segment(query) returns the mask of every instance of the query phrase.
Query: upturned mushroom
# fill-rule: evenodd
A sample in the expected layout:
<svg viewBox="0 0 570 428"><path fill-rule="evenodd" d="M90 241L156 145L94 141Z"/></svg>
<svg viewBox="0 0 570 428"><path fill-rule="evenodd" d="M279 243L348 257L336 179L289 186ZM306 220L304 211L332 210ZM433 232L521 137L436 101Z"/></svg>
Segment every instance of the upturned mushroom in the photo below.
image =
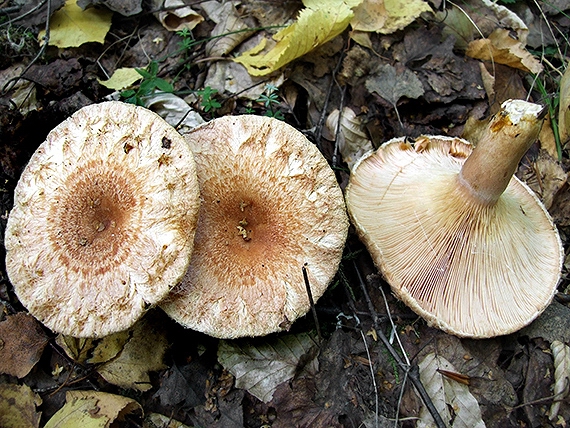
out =
<svg viewBox="0 0 570 428"><path fill-rule="evenodd" d="M542 106L518 100L509 100L503 104L501 111L493 117L476 147L459 138L422 136L413 143L404 138L397 138L364 156L354 167L346 193L348 211L361 239L396 295L432 325L458 336L480 338L502 335L516 331L532 321L546 308L555 293L564 255L559 236L550 216L535 194L513 175L521 158L536 139L542 123Z"/></svg>
<svg viewBox="0 0 570 428"><path fill-rule="evenodd" d="M19 299L28 311L53 331L77 337L98 337L129 328L151 306L162 300L185 273L190 258L199 205L199 193L193 155L183 138L159 116L144 108L118 102L107 102L84 107L52 130L31 158L23 172L15 189L14 206L9 216L5 237L7 272Z"/></svg>
<svg viewBox="0 0 570 428"><path fill-rule="evenodd" d="M283 122L273 118L245 115L216 119L193 130L185 136L195 156L201 195L201 203L193 256L187 274L161 306L169 316L184 326L221 339L263 335L287 329L299 317L307 313L310 303L303 276L303 266L307 271L312 295L315 301L321 296L336 273L347 234L348 222L342 193L333 172L320 152L297 130Z"/></svg>

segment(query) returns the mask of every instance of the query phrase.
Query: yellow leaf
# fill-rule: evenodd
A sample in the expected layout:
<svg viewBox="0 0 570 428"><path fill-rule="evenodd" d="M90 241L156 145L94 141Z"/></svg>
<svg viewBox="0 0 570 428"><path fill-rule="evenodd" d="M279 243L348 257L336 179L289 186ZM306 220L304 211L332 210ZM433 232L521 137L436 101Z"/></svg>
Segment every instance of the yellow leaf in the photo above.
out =
<svg viewBox="0 0 570 428"><path fill-rule="evenodd" d="M263 76L277 70L292 61L302 56L339 35L346 29L353 16L351 7L358 2L351 0L350 4L344 1L317 2L308 0L304 2L308 6L300 12L297 22L285 28L272 37L278 42L268 51L263 50L268 41L264 38L259 45L237 57L235 61L244 65L252 76Z"/></svg>
<svg viewBox="0 0 570 428"><path fill-rule="evenodd" d="M141 413L142 409L138 403L132 399L125 397L108 393L95 391L68 391L66 394L66 404L57 412L52 417L43 428L74 428L78 427L87 428L107 428L116 420L122 420L127 414L134 413Z"/></svg>
<svg viewBox="0 0 570 428"><path fill-rule="evenodd" d="M92 42L104 43L105 37L111 26L112 12L103 8L89 8L84 11L76 4L76 0L67 0L64 7L53 13L50 22L50 35L49 44L60 48L75 47L79 46L85 43ZM45 35L45 31L40 31L38 37L41 43Z"/></svg>
<svg viewBox="0 0 570 428"><path fill-rule="evenodd" d="M42 402L41 398L26 385L20 385L5 383L0 383L0 426L6 428L39 428L41 412L37 411L37 408Z"/></svg>
<svg viewBox="0 0 570 428"><path fill-rule="evenodd" d="M130 86L142 78L142 76L137 72L135 68L118 68L108 80L103 81L98 79L99 83L104 86L110 89L118 90L122 90Z"/></svg>
<svg viewBox="0 0 570 428"><path fill-rule="evenodd" d="M384 34L389 34L402 29L411 23L424 12L430 12L431 9L428 3L422 0L364 0L359 6L354 9L354 17L351 21L352 30L363 31L376 32Z"/></svg>
<svg viewBox="0 0 570 428"><path fill-rule="evenodd" d="M132 330L132 334L130 338L124 345L116 357L102 365L97 369L98 373L107 381L123 388L129 388L136 389L140 391L146 391L152 387L148 372L160 370L166 367L163 362L164 355L168 346L168 342L163 331L159 331L153 327L146 317L135 324ZM111 345L109 351L101 352L106 353L116 350L117 345Z"/></svg>

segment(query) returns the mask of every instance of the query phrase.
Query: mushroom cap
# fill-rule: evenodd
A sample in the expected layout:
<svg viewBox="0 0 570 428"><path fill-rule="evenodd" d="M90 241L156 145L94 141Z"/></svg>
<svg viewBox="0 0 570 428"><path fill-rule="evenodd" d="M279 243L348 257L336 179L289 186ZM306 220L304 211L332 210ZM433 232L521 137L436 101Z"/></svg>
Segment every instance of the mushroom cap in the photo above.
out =
<svg viewBox="0 0 570 428"><path fill-rule="evenodd" d="M360 237L396 295L430 324L450 333L464 337L483 338L511 333L528 324L546 308L555 293L564 255L558 233L549 215L534 193L514 176L495 205L476 204L458 183L458 176L463 164L472 151L470 143L458 138L423 136L413 146L401 138L393 139L362 158L354 167L345 195L349 213Z"/></svg>
<svg viewBox="0 0 570 428"><path fill-rule="evenodd" d="M320 152L297 130L281 121L266 117L245 115L218 118L197 128L185 136L194 153L201 193L201 204L193 256L187 274L161 306L170 317L185 326L219 338L230 338L265 335L288 328L295 319L307 313L310 307L302 270L306 266L312 295L315 300L322 295L335 274L341 259L348 228L348 221L342 193L333 172Z"/></svg>
<svg viewBox="0 0 570 428"><path fill-rule="evenodd" d="M52 130L30 159L15 189L14 206L9 216L5 238L7 272L21 303L37 318L53 331L77 337L99 337L128 328L152 305L163 299L185 273L191 253L199 206L199 192L193 156L183 137L156 114L144 108L118 102L106 102L84 107Z"/></svg>

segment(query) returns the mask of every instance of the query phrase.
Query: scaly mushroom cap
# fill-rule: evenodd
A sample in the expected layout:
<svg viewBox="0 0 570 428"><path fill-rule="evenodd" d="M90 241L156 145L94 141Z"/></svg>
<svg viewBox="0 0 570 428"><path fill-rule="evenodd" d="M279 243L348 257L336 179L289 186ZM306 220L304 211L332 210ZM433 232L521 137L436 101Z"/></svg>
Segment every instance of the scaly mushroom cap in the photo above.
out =
<svg viewBox="0 0 570 428"><path fill-rule="evenodd" d="M548 213L533 192L514 176L495 205L476 202L466 189L458 184L458 177L465 161L472 151L472 147L467 141L457 138L426 136L409 145L404 138L392 140L364 158L354 168L346 194L348 210L359 235L396 295L432 325L458 336L481 338L505 334L518 330L538 316L546 307L554 294L559 277L563 253L558 234Z"/></svg>
<svg viewBox="0 0 570 428"><path fill-rule="evenodd" d="M288 328L294 320L306 313L310 307L301 267L306 266L314 300L322 295L338 268L347 234L348 224L342 193L331 169L316 147L294 128L276 119L247 115L215 119L185 136L195 155L202 200L192 260L185 278L161 306L171 317L184 326L221 338L263 335Z"/></svg>
<svg viewBox="0 0 570 428"><path fill-rule="evenodd" d="M108 102L85 107L53 129L34 154L23 172L15 190L14 207L9 216L5 238L7 272L19 299L33 315L54 331L77 337L98 337L128 328L152 305L163 299L184 274L189 262L199 207L199 191L192 153L183 138L159 116L144 108L118 102Z"/></svg>

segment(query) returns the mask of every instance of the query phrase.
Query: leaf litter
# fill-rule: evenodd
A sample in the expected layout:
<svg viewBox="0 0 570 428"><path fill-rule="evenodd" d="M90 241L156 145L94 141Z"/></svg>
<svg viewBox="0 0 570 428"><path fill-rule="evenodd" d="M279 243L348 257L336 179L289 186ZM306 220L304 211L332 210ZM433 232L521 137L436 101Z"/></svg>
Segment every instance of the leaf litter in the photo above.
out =
<svg viewBox="0 0 570 428"><path fill-rule="evenodd" d="M105 17L97 30L84 26L77 32L79 18L54 18L44 63L16 56L12 75L3 69L1 76L15 76L23 70L30 85L22 90L34 92L34 109L15 111L0 103L4 187L1 212L9 212L16 176L48 130L80 106L109 97L121 98L119 91L140 86L131 70L146 68L151 60L158 64L155 77L172 86L177 94L148 94L148 106L186 130L217 115L247 113L272 114L276 111L314 140L329 160L339 151L337 170L341 183L346 183L347 169L361 153L396 135L416 136L425 133L461 134L489 114L507 97L549 100L536 90L531 73L560 82L560 95L553 107L555 124L544 125L539 144L529 152L518 172L547 204L566 242L570 224L567 148L568 130L568 72L540 41L557 39L550 34L542 39L536 31L567 29L568 1L557 2L558 10L521 4L512 7L487 1L447 2L339 1L337 10L312 2L247 1L195 4L192 28L181 35L169 30L150 13L128 17L100 6L86 10ZM557 300L529 327L508 337L478 341L462 340L430 328L388 294L385 301L379 289L384 286L359 243L352 237L336 283L316 305L324 340L317 341L312 317L299 320L289 333L251 340L219 341L180 328L154 310L130 331L95 340L55 336L23 311L6 280L0 284L0 295L5 316L0 325L0 368L0 402L13 405L5 414L20 415L16 426L61 426L58 417L69 417L88 426L282 426L420 426L431 423L425 405L410 386L409 378L416 369L437 408L453 426L564 426L570 419L569 405L557 399L567 394L568 364L568 284L564 277ZM378 321L388 338L399 338L412 366L399 366L375 334ZM220 108L206 112L195 92L208 88L217 90ZM270 110L259 100L268 82L278 88ZM46 20L26 21L36 37ZM127 69L126 78L101 84L120 69ZM460 374L468 386L442 374ZM16 93L19 106L32 98ZM396 322L393 330L384 322L389 314ZM565 152L562 161L556 156L560 141ZM357 288L361 276L366 294ZM544 49L539 56L528 47Z"/></svg>

